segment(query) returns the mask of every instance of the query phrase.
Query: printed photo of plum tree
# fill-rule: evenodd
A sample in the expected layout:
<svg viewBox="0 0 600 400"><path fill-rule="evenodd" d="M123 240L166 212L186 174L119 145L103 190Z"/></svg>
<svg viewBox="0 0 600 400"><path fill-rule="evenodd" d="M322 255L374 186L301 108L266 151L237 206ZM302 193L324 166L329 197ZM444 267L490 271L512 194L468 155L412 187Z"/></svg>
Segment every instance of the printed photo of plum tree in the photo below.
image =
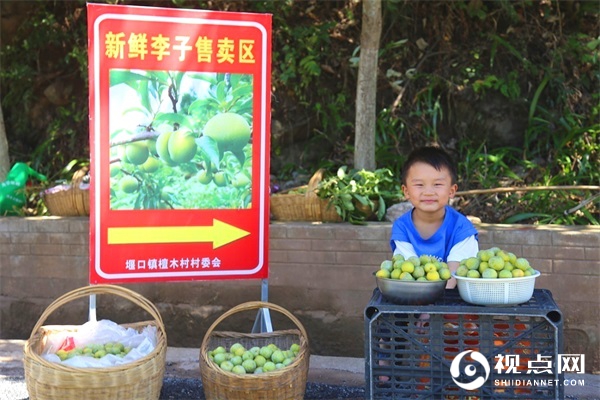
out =
<svg viewBox="0 0 600 400"><path fill-rule="evenodd" d="M172 209L239 209L251 207L252 157L252 99L253 88L252 75L236 74L160 71L120 70L110 70L109 118L110 142L110 209L115 210Z"/></svg>

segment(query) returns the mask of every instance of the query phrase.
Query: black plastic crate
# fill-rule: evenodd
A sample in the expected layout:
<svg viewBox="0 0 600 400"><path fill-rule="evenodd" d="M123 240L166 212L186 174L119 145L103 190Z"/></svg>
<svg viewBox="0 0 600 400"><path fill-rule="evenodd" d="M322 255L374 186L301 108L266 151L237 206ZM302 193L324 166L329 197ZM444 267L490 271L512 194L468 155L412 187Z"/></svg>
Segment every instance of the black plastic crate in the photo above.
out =
<svg viewBox="0 0 600 400"><path fill-rule="evenodd" d="M370 399L469 399L473 400L510 399L563 399L563 373L558 370L558 358L563 349L563 318L549 290L535 289L531 301L517 306L496 307L478 306L463 302L456 289L445 291L444 296L432 305L422 306L396 305L385 300L376 288L365 310L365 355L366 397ZM476 389L468 390L471 382ZM490 367L486 373L485 363Z"/></svg>

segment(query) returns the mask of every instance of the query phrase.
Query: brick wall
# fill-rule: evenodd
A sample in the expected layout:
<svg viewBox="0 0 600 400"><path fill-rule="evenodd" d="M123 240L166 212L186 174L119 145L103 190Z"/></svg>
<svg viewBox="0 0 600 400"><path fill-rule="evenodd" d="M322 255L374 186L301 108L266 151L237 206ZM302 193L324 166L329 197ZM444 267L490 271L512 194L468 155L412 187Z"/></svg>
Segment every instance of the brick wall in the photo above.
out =
<svg viewBox="0 0 600 400"><path fill-rule="evenodd" d="M384 222L358 226L348 224L290 223L277 222L270 225L270 248L269 301L281 305L298 317L308 332L314 354L360 357L364 354L364 326L363 311L376 285L372 273L383 259L391 257L388 242L391 224ZM54 299L67 292L88 284L88 219L79 217L63 218L54 217L34 218L0 217L0 338L26 339L44 310ZM481 248L497 246L527 258L543 275L536 281L536 287L550 289L563 315L565 352L586 355L586 372L600 371L600 227L579 227L477 224ZM125 285L147 297L158 307L165 322L170 346L198 347L211 323L231 307L242 302L260 299L260 281L217 281L213 282L178 282ZM99 318L107 318L123 323L145 318L142 311L120 299L104 299L99 295L98 304ZM51 314L45 323L64 324L79 324L87 319L87 302L65 305ZM250 331L257 314L248 313L226 319L217 330ZM272 313L275 329L285 329L291 324L284 316Z"/></svg>

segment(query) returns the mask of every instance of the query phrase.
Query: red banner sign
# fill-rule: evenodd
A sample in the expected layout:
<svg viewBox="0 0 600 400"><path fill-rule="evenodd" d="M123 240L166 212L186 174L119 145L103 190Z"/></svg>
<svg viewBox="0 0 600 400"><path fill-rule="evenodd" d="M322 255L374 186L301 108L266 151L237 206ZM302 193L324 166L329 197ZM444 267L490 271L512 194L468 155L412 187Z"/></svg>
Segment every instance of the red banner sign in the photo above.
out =
<svg viewBox="0 0 600 400"><path fill-rule="evenodd" d="M271 15L259 14L88 4L90 99L91 194L90 201L90 284L217 279L255 279L268 277L269 180Z"/></svg>

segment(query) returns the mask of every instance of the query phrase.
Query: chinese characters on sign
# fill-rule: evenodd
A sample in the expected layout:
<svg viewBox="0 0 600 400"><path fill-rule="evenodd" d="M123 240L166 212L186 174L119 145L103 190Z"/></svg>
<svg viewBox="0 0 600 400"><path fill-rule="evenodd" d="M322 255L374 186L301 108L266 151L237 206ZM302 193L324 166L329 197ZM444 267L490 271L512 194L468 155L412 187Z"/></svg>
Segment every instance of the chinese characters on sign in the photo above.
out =
<svg viewBox="0 0 600 400"><path fill-rule="evenodd" d="M197 64L214 62L218 64L227 63L231 64L235 63L250 64L256 63L256 58L254 53L255 41L250 39L241 39L233 40L227 36L214 38L203 36L192 37L179 35L172 37L160 35L149 37L146 33L124 32L115 32L109 31L105 36L105 57L112 59L136 59L145 60L147 56L159 61L169 57L176 57L179 62L183 62L189 57L195 57Z"/></svg>
<svg viewBox="0 0 600 400"><path fill-rule="evenodd" d="M558 373L568 373L585 374L585 354L558 354L557 361L557 365ZM519 354L500 355L494 356L497 361L494 368L498 373L513 374L520 374L519 368L521 365ZM526 374L553 374L553 357L538 354L535 360L528 359L526 363Z"/></svg>
<svg viewBox="0 0 600 400"><path fill-rule="evenodd" d="M217 258L201 257L191 258L153 259L130 259L126 260L125 269L130 271L157 270L181 270L215 268L220 268L221 261Z"/></svg>

